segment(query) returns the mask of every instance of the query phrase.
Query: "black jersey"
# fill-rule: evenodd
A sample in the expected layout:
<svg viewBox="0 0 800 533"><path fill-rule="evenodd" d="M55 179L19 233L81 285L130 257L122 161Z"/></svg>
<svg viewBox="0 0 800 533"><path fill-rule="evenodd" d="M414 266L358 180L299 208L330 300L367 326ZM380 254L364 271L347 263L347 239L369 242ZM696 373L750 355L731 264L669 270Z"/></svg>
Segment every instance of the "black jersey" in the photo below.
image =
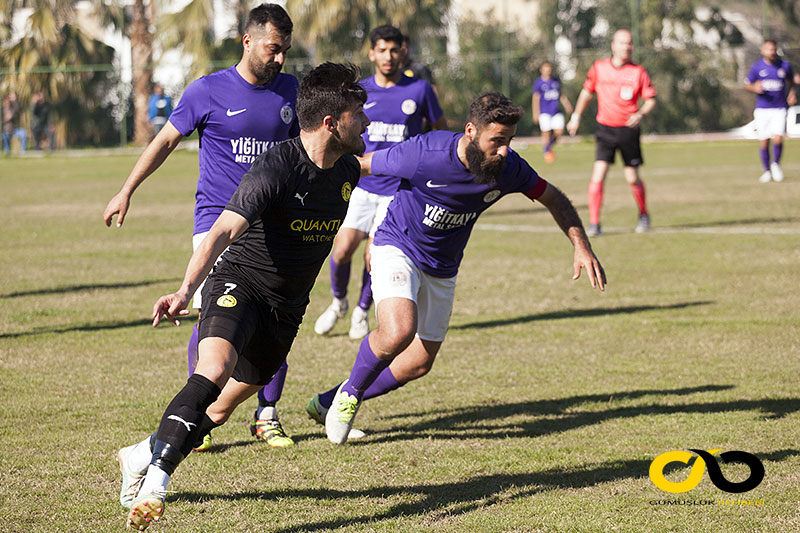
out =
<svg viewBox="0 0 800 533"><path fill-rule="evenodd" d="M321 169L311 162L298 137L277 145L257 157L225 208L246 218L251 225L241 237L232 243L219 264L218 269L233 268L244 272L267 301L275 306L304 307L308 302L308 296L324 261L330 252L334 238L346 213L351 192L358 182L361 167L353 155L342 156L331 169Z"/></svg>

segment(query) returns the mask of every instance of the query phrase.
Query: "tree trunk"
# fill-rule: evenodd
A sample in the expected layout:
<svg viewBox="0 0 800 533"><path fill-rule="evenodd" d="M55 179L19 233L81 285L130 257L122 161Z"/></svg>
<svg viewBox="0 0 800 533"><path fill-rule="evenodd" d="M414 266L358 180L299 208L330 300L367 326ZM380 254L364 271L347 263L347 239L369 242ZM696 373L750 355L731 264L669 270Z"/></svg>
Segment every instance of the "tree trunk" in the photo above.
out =
<svg viewBox="0 0 800 533"><path fill-rule="evenodd" d="M148 119L147 103L152 91L152 36L150 32L150 20L144 5L144 0L136 0L134 4L133 17L130 32L133 88L134 96L134 143L142 146L148 143L152 136L152 129Z"/></svg>

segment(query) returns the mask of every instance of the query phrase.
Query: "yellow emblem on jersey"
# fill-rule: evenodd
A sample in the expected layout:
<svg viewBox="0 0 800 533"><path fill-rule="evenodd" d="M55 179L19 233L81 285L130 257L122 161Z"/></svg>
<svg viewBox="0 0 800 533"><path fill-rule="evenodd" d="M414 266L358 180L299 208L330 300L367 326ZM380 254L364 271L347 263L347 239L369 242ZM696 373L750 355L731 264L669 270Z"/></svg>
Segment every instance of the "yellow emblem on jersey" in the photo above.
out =
<svg viewBox="0 0 800 533"><path fill-rule="evenodd" d="M228 294L226 294L219 297L217 301L217 305L221 307L230 308L237 306L237 301L235 297Z"/></svg>
<svg viewBox="0 0 800 533"><path fill-rule="evenodd" d="M344 201L348 202L351 196L352 191L352 187L350 183L349 182L345 182L342 187L341 193Z"/></svg>

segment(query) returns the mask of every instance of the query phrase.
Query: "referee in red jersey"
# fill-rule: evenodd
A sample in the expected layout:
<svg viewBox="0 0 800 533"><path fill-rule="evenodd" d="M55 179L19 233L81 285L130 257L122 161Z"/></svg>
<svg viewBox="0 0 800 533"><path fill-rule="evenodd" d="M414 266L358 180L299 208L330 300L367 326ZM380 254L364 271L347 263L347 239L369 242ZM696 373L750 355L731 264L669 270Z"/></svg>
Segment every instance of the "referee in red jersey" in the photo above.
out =
<svg viewBox="0 0 800 533"><path fill-rule="evenodd" d="M641 151L639 122L654 108L656 91L646 70L631 61L633 47L631 31L622 29L615 32L611 43L612 57L595 61L589 70L567 128L571 136L576 134L582 114L596 92L598 96L598 105L596 139L596 155L588 192L590 220L587 236L601 235L600 210L602 205L604 181L610 164L614 162L616 150L620 151L624 164L624 174L639 208L639 216L635 231L639 233L650 230L650 219L646 206L644 185L638 174L638 168L643 162ZM639 108L640 98L643 102Z"/></svg>

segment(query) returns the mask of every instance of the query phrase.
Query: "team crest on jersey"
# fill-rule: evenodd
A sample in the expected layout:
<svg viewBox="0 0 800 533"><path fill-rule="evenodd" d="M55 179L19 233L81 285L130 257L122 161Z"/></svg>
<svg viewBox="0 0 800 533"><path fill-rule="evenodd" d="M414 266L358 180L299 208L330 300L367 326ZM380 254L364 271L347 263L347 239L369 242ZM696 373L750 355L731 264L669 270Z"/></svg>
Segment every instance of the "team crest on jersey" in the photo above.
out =
<svg viewBox="0 0 800 533"><path fill-rule="evenodd" d="M497 199L500 195L502 193L498 190L493 190L488 192L487 192L483 199L485 203L490 203Z"/></svg>
<svg viewBox="0 0 800 533"><path fill-rule="evenodd" d="M217 305L221 307L230 308L237 306L237 301L235 297L229 294L224 294L217 299Z"/></svg>
<svg viewBox="0 0 800 533"><path fill-rule="evenodd" d="M785 69L780 68L777 72L778 77L783 78L785 78L786 74L784 70Z"/></svg>
<svg viewBox="0 0 800 533"><path fill-rule="evenodd" d="M350 183L349 182L345 182L342 187L341 192L342 197L345 202L348 202L351 196L352 191L352 187Z"/></svg>
<svg viewBox="0 0 800 533"><path fill-rule="evenodd" d="M280 111L280 116L283 122L288 125L292 122L294 116L294 112L291 106L287 104L282 107Z"/></svg>
<svg viewBox="0 0 800 533"><path fill-rule="evenodd" d="M412 99L407 99L402 102L401 107L402 112L407 115L412 115L417 109L417 103Z"/></svg>

